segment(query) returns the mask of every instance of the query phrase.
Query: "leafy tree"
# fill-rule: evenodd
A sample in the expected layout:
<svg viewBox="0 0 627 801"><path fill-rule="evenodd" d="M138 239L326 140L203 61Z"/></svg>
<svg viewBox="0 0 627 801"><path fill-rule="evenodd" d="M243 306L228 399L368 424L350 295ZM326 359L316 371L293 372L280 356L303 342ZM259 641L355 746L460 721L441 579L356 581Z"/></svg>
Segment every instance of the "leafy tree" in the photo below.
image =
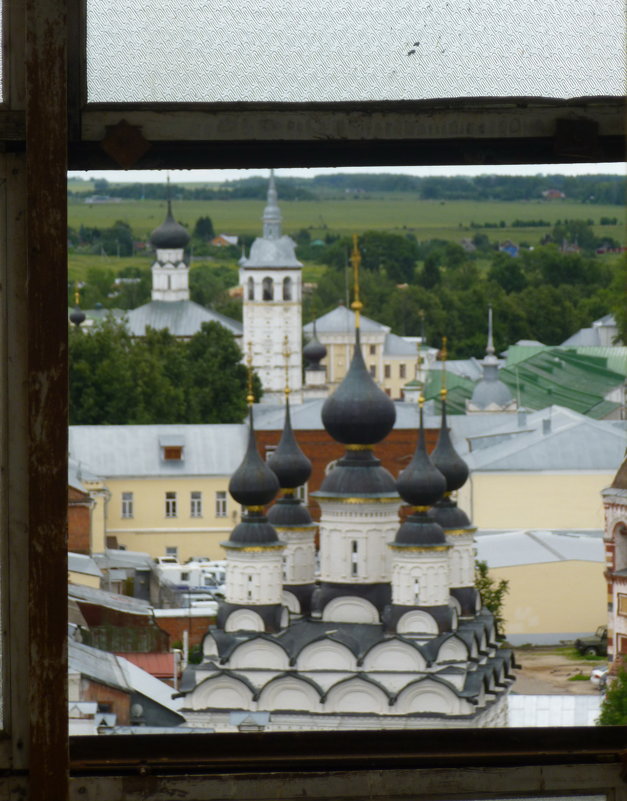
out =
<svg viewBox="0 0 627 801"><path fill-rule="evenodd" d="M197 219L194 227L192 236L205 242L210 241L215 238L215 232L211 218L207 216L204 216Z"/></svg>
<svg viewBox="0 0 627 801"><path fill-rule="evenodd" d="M505 637L504 630L505 620L503 616L503 609L505 598L509 591L509 581L502 579L498 582L490 575L487 561L475 560L475 586L481 596L483 603L493 615L498 639L503 639Z"/></svg>
<svg viewBox="0 0 627 801"><path fill-rule="evenodd" d="M523 271L520 260L512 257L506 253L499 252L495 254L487 274L488 280L495 281L506 293L519 292L527 286L527 279Z"/></svg>
<svg viewBox="0 0 627 801"><path fill-rule="evenodd" d="M217 323L206 323L198 333L187 342L177 340L167 331L148 330L145 337L132 339L124 323L110 317L93 329L84 331L71 328L69 339L70 397L70 424L216 423L238 423L245 417L247 373L241 362L241 353L231 334ZM255 377L254 386L256 397L261 396L261 385Z"/></svg>
<svg viewBox="0 0 627 801"><path fill-rule="evenodd" d="M622 666L616 676L609 684L601 706L601 712L597 722L600 725L627 725L627 672Z"/></svg>
<svg viewBox="0 0 627 801"><path fill-rule="evenodd" d="M611 288L611 308L617 322L619 337L623 343L627 344L627 254L621 257Z"/></svg>
<svg viewBox="0 0 627 801"><path fill-rule="evenodd" d="M439 252L433 251L425 258L423 268L420 273L418 279L419 283L426 289L432 289L441 283L440 256Z"/></svg>
<svg viewBox="0 0 627 801"><path fill-rule="evenodd" d="M194 423L236 423L241 421L246 413L247 369L241 362L241 353L232 335L220 324L213 322L203 323L201 330L190 339L186 352L186 390L187 422ZM253 390L257 400L261 394L261 384L255 375Z"/></svg>

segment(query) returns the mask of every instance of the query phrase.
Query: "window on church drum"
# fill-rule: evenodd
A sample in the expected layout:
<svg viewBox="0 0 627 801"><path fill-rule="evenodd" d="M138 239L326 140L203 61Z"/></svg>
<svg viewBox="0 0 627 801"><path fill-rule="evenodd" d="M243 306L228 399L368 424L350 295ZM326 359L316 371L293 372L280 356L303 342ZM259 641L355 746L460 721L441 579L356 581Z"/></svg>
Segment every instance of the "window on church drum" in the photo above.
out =
<svg viewBox="0 0 627 801"><path fill-rule="evenodd" d="M399 377L403 380L406 376L406 365L404 364L400 364L399 367Z"/></svg>
<svg viewBox="0 0 627 801"><path fill-rule="evenodd" d="M253 578L250 574L247 578L248 578L247 583L247 598L248 600L252 600L253 595L253 591L252 586Z"/></svg>
<svg viewBox="0 0 627 801"><path fill-rule="evenodd" d="M250 301L254 300L254 281L252 277L248 277L247 288L247 296Z"/></svg>
<svg viewBox="0 0 627 801"><path fill-rule="evenodd" d="M391 378L391 367L389 364L385 364L387 365L384 365L384 378L388 379Z"/></svg>
<svg viewBox="0 0 627 801"><path fill-rule="evenodd" d="M121 514L122 518L133 518L133 492L122 492L121 510Z"/></svg>
<svg viewBox="0 0 627 801"><path fill-rule="evenodd" d="M202 491L191 491L190 496L190 516L198 518L202 517Z"/></svg>
<svg viewBox="0 0 627 801"><path fill-rule="evenodd" d="M215 495L215 517L227 517L227 495L226 491L217 491Z"/></svg>
<svg viewBox="0 0 627 801"><path fill-rule="evenodd" d="M417 605L419 603L420 595L420 583L418 579L414 579L414 601Z"/></svg>
<svg viewBox="0 0 627 801"><path fill-rule="evenodd" d="M289 276L283 279L283 300L288 301L292 300L292 280Z"/></svg>
<svg viewBox="0 0 627 801"><path fill-rule="evenodd" d="M172 518L177 516L177 493L175 492L169 491L165 493L165 517Z"/></svg>
<svg viewBox="0 0 627 801"><path fill-rule="evenodd" d="M274 298L273 280L269 277L263 278L262 287L262 295L263 301L272 301Z"/></svg>
<svg viewBox="0 0 627 801"><path fill-rule="evenodd" d="M352 541L351 568L351 575L356 578L359 574L358 553L358 541Z"/></svg>
<svg viewBox="0 0 627 801"><path fill-rule="evenodd" d="M374 378L376 377L376 365L370 365L369 368L370 375Z"/></svg>

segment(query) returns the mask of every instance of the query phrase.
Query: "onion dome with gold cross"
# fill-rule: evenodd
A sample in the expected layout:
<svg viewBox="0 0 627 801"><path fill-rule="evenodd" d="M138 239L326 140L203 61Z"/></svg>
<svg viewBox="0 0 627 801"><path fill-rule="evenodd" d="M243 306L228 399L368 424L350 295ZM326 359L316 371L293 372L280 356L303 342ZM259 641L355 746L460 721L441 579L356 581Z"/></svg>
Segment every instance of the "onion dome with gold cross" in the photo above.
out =
<svg viewBox="0 0 627 801"><path fill-rule="evenodd" d="M446 480L446 491L443 497L429 510L429 516L441 525L445 531L475 530L464 511L458 507L456 502L452 500L451 493L461 488L465 483L470 473L467 464L459 455L452 444L446 418L446 392L444 388L441 392L441 408L442 412L440 432L436 446L431 455L432 462L444 476Z"/></svg>
<svg viewBox="0 0 627 801"><path fill-rule="evenodd" d="M246 513L239 524L233 530L225 547L234 547L254 545L278 544L279 542L275 529L267 520L264 507L272 501L279 490L279 482L275 474L262 459L258 451L255 439L252 411L251 407L248 446L242 462L231 478L229 485L229 491L234 500L246 508Z"/></svg>
<svg viewBox="0 0 627 801"><path fill-rule="evenodd" d="M401 525L394 541L394 545L428 546L439 545L446 545L446 538L442 527L427 515L428 508L437 502L443 495L446 490L446 479L433 463L426 449L422 403L421 403L419 436L416 449L410 462L400 475L396 483L397 490L402 498L415 509Z"/></svg>
<svg viewBox="0 0 627 801"><path fill-rule="evenodd" d="M290 414L289 397L286 392L285 422L281 438L277 447L268 460L268 465L278 479L280 487L285 491L284 495L273 505L268 514L268 520L272 525L280 527L284 526L295 527L313 525L309 512L295 495L295 489L307 482L311 474L312 466L311 462L298 445L292 428Z"/></svg>
<svg viewBox="0 0 627 801"><path fill-rule="evenodd" d="M307 363L306 370L324 370L325 368L319 364L325 357L327 354L327 347L319 341L317 337L315 319L313 322L313 333L312 337L303 349L303 355Z"/></svg>
<svg viewBox="0 0 627 801"><path fill-rule="evenodd" d="M174 219L168 185L167 213L164 222L153 231L150 236L150 244L157 250L173 250L185 248L191 238L188 231Z"/></svg>
<svg viewBox="0 0 627 801"><path fill-rule="evenodd" d="M77 329L81 327L79 326L86 320L86 315L80 307L80 297L78 289L76 289L75 294L75 306L69 317L70 322L75 325Z"/></svg>
<svg viewBox="0 0 627 801"><path fill-rule="evenodd" d="M355 298L351 306L355 313L355 345L351 364L344 378L333 394L326 399L321 414L323 425L332 438L346 446L346 453L326 476L318 494L322 496L347 495L360 497L376 495L396 498L396 490L393 477L372 454L372 446L386 437L394 426L396 415L394 403L375 382L368 370L363 358L360 342L360 313L362 305L359 299L359 284L358 280L360 256L355 235L351 259L355 277Z"/></svg>

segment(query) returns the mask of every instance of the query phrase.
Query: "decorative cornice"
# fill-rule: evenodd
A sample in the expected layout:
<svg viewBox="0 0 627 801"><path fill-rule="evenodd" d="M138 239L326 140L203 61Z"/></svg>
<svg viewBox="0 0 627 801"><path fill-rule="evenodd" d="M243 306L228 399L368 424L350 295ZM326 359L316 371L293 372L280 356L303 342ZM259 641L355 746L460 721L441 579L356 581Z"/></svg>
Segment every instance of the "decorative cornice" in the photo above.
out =
<svg viewBox="0 0 627 801"><path fill-rule="evenodd" d="M446 551L453 547L451 544L440 545L425 545L421 546L415 545L406 545L395 543L388 543L388 547L394 550L403 551L421 551L425 552L438 551Z"/></svg>
<svg viewBox="0 0 627 801"><path fill-rule="evenodd" d="M394 503L398 504L402 502L399 496L393 497L371 497L367 496L357 497L351 497L324 495L317 493L312 493L312 497L315 497L317 501L330 501L349 504L378 503Z"/></svg>

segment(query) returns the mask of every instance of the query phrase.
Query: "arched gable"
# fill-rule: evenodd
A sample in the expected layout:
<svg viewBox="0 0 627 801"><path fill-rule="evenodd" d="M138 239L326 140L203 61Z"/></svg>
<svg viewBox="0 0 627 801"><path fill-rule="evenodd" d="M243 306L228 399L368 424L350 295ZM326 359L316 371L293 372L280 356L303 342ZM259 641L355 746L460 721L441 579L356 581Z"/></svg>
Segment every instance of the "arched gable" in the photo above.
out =
<svg viewBox="0 0 627 801"><path fill-rule="evenodd" d="M317 712L321 711L321 691L311 682L302 677L291 675L282 675L274 678L265 685L259 694L258 705L258 710L287 710Z"/></svg>
<svg viewBox="0 0 627 801"><path fill-rule="evenodd" d="M206 709L233 709L252 710L254 705L254 693L252 687L240 679L226 673L220 673L201 682L186 698L186 703L195 711Z"/></svg>
<svg viewBox="0 0 627 801"><path fill-rule="evenodd" d="M364 677L353 677L343 680L332 686L326 694L325 703L325 712L330 713L353 713L376 714L386 714L390 712L388 696L383 689L374 682Z"/></svg>
<svg viewBox="0 0 627 801"><path fill-rule="evenodd" d="M416 633L436 635L439 633L439 628L436 620L427 611L415 609L407 612L401 616L397 624L397 633Z"/></svg>
<svg viewBox="0 0 627 801"><path fill-rule="evenodd" d="M409 684L398 693L393 710L395 714L427 713L448 715L467 714L473 711L470 705L456 694L453 689L440 680L428 677L419 679Z"/></svg>
<svg viewBox="0 0 627 801"><path fill-rule="evenodd" d="M326 605L323 611L322 617L323 621L337 622L360 623L380 623L380 617L377 609L372 603L365 599L357 596L342 596L333 599Z"/></svg>
<svg viewBox="0 0 627 801"><path fill-rule="evenodd" d="M291 592L284 589L282 596L282 602L284 606L288 609L290 614L298 615L301 613L300 602L296 596Z"/></svg>
<svg viewBox="0 0 627 801"><path fill-rule="evenodd" d="M208 658L212 657L217 659L219 652L217 644L214 638L209 631L203 638L202 643L202 649L203 657Z"/></svg>
<svg viewBox="0 0 627 801"><path fill-rule="evenodd" d="M238 645L231 654L229 661L229 668L234 670L243 669L261 669L284 670L288 668L289 657L281 645L275 641L261 637L256 637Z"/></svg>
<svg viewBox="0 0 627 801"><path fill-rule="evenodd" d="M419 650L411 644L396 638L392 638L376 644L370 648L363 659L363 667L364 671L377 670L402 671L423 671L426 667L426 659Z"/></svg>
<svg viewBox="0 0 627 801"><path fill-rule="evenodd" d="M225 631L229 632L238 631L265 631L264 621L258 613L251 609L243 608L237 609L230 614L227 619L225 625Z"/></svg>
<svg viewBox="0 0 627 801"><path fill-rule="evenodd" d="M353 671L357 670L356 657L346 645L326 637L308 644L299 652L296 663L298 670L346 670Z"/></svg>
<svg viewBox="0 0 627 801"><path fill-rule="evenodd" d="M442 643L438 651L437 662L464 662L469 660L470 656L469 649L466 643L457 636L451 636Z"/></svg>

